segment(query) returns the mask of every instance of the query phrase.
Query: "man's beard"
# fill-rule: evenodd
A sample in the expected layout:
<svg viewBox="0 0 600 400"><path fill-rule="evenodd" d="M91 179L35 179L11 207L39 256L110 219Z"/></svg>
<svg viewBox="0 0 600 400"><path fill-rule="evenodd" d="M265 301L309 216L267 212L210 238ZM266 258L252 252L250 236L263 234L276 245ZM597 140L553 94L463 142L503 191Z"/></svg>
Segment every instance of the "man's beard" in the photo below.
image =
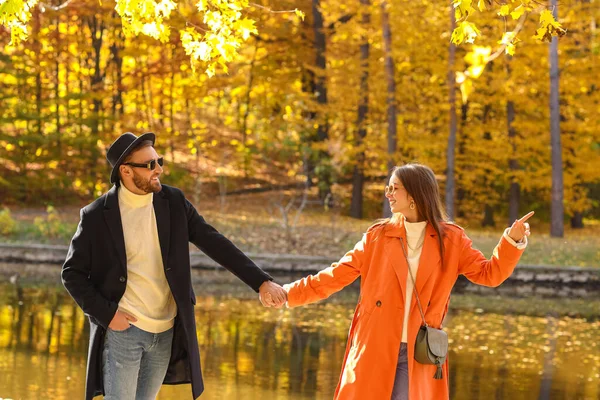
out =
<svg viewBox="0 0 600 400"><path fill-rule="evenodd" d="M149 179L145 179L140 176L134 171L133 177L133 181L136 187L142 191L146 193L157 193L161 191L162 187L160 182L153 182Z"/></svg>

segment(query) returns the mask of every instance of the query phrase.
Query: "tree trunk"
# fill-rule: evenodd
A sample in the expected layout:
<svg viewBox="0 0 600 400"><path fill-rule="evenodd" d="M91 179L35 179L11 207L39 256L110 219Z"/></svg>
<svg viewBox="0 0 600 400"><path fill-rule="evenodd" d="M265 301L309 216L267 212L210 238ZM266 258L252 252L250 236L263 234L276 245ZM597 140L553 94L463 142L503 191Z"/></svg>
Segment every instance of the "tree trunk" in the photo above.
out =
<svg viewBox="0 0 600 400"><path fill-rule="evenodd" d="M492 109L495 104L489 101L490 95L486 93L488 100L485 100L483 104L483 112L481 115L481 123L484 128L484 132L480 140L485 148L491 148L492 135L489 129L490 125L489 120ZM483 200L483 217L481 223L482 227L495 227L494 214L494 205L488 197L489 196L484 196L486 200ZM495 177L490 177L492 170L489 164L483 163L479 168L482 173L481 178L477 178L480 186L484 188L493 188L495 179ZM493 61L486 66L489 70L487 74L485 74L484 83L485 87L491 87L492 81ZM466 134L461 137L465 138Z"/></svg>
<svg viewBox="0 0 600 400"><path fill-rule="evenodd" d="M510 226L515 220L519 218L520 189L520 185L514 176L514 174L519 168L519 162L512 156L509 160L510 180L511 178L509 193L509 206L508 225ZM515 116L515 107L513 101L507 101L507 119L508 137L511 144L512 152L513 156L517 153L517 147L515 141L517 134L513 124Z"/></svg>
<svg viewBox="0 0 600 400"><path fill-rule="evenodd" d="M79 137L82 137L84 124L83 117L83 96L80 95L84 93L84 83L82 71L85 64L83 58L80 53L78 56L78 62L79 68L77 74L79 78L79 83L78 87L79 91L78 112L78 120L77 124ZM80 144L80 155L82 158L84 157L82 144Z"/></svg>
<svg viewBox="0 0 600 400"><path fill-rule="evenodd" d="M328 120L327 115L324 111L328 103L326 81L326 40L323 17L320 7L320 0L312 0L314 42L316 54L315 64L318 72L315 78L314 96L317 102L319 110L317 114L317 141L322 142L328 140ZM332 173L329 154L325 151L321 150L317 152L315 161L315 174L318 178L319 196L322 202L331 198Z"/></svg>
<svg viewBox="0 0 600 400"><path fill-rule="evenodd" d="M560 128L559 89L558 41L558 37L553 37L550 46L550 120L551 142L552 182L551 223L551 237L564 237L564 207L563 200L564 196L563 183L562 149L561 145ZM558 19L558 0L551 0L554 17Z"/></svg>
<svg viewBox="0 0 600 400"><path fill-rule="evenodd" d="M115 12L113 14L113 18L117 26L114 31L115 39L111 47L112 61L115 66L115 82L112 103L112 115L115 123L123 113L123 103L122 92L123 94L122 72L123 58L121 54L124 49L124 43L121 22L121 20Z"/></svg>
<svg viewBox="0 0 600 400"><path fill-rule="evenodd" d="M590 50L591 54L597 54L596 51L598 50L597 35L597 25L595 16L592 14L590 25L591 36L590 45ZM591 8L592 9L594 9L593 5L595 2L595 0L590 0Z"/></svg>
<svg viewBox="0 0 600 400"><path fill-rule="evenodd" d="M170 127L169 144L171 155L171 160L173 164L176 164L175 147L175 143L176 129L174 107L174 99L175 83L174 83L176 75L175 60L175 47L173 47L171 52L170 63L170 80L169 103L169 115Z"/></svg>
<svg viewBox="0 0 600 400"><path fill-rule="evenodd" d="M241 126L242 142L243 147L244 151L243 156L243 167L244 177L248 177L250 166L250 161L249 154L247 151L247 141L248 119L250 113L251 103L251 93L253 88L254 72L254 67L256 62L256 58L259 46L259 41L256 41L252 59L250 64L250 68L248 80L246 97L245 102L245 108Z"/></svg>
<svg viewBox="0 0 600 400"><path fill-rule="evenodd" d="M104 77L101 71L101 56L105 26L104 22L96 15L87 20L91 35L93 64L94 72L91 78L90 83L93 103L91 122L90 126L91 132L91 136L89 144L91 155L89 159L90 175L88 184L90 197L95 195L95 182L99 177L98 166L103 165L98 162L101 155L98 147L96 144L99 137L102 107L102 98L101 94Z"/></svg>
<svg viewBox="0 0 600 400"><path fill-rule="evenodd" d="M495 227L495 223L494 219L493 208L490 204L485 204L484 207L484 216L482 220L482 227Z"/></svg>
<svg viewBox="0 0 600 400"><path fill-rule="evenodd" d="M91 129L93 135L97 136L99 132L100 120L100 115L102 107L102 102L98 93L102 88L102 83L104 78L101 72L101 53L103 41L103 35L105 27L103 21L98 20L97 15L90 18L88 23L91 33L92 46L93 52L93 61L94 73L91 77L91 90L93 94L93 115ZM95 142L96 138L94 138L94 144Z"/></svg>
<svg viewBox="0 0 600 400"><path fill-rule="evenodd" d="M394 159L397 149L397 112L396 97L395 66L392 54L392 35L389 21L388 4L386 0L381 3L382 19L382 27L384 44L385 64L385 72L387 83L387 114L388 132L387 139L388 145L387 149L388 155L387 165L389 174L396 164ZM383 217L391 217L392 213L387 198L383 198Z"/></svg>
<svg viewBox="0 0 600 400"><path fill-rule="evenodd" d="M571 219L571 227L575 229L580 229L584 228L583 217L583 213L578 211L576 211Z"/></svg>
<svg viewBox="0 0 600 400"><path fill-rule="evenodd" d="M314 168L315 164L311 155L310 144L313 139L312 137L305 137L306 143L304 146L302 157L303 157L303 163L304 173L306 177L306 185L308 189L313 186ZM302 92L313 94L315 90L315 79L314 72L308 69L303 69L302 78ZM309 110L304 113L304 117L306 121L314 121L316 117L316 112Z"/></svg>
<svg viewBox="0 0 600 400"><path fill-rule="evenodd" d="M446 183L445 188L445 200L446 212L449 219L453 220L455 216L454 204L455 182L455 153L457 126L456 103L456 88L455 67L456 47L451 41L449 48L448 77L447 75L449 90L449 115L450 125L447 149ZM455 28L456 24L455 17L455 11L453 7L450 8L451 33Z"/></svg>
<svg viewBox="0 0 600 400"><path fill-rule="evenodd" d="M42 128L43 124L42 109L43 105L42 92L42 79L40 62L41 64L40 55L41 45L39 36L40 28L40 11L36 8L33 12L33 22L32 41L36 62L35 68L36 72L36 110L37 130L37 134L42 137L43 133Z"/></svg>
<svg viewBox="0 0 600 400"><path fill-rule="evenodd" d="M257 41L253 52L253 56L249 66L250 67L249 71L247 89L245 99L245 107L243 116L241 116L241 123L239 123L240 128L242 136L242 143L245 148L247 140L247 123L250 111L251 101L251 93L253 88L254 72L254 68L256 61L257 51L258 53L259 42Z"/></svg>
<svg viewBox="0 0 600 400"><path fill-rule="evenodd" d="M363 143L367 133L366 126L366 119L368 112L368 106L369 96L368 89L369 67L369 50L370 50L367 33L363 38L363 42L360 47L361 72L360 85L360 96L357 120L357 126L356 145L359 151L353 173L352 197L350 209L350 216L356 218L362 218L363 214L363 199L364 171L365 153L363 147ZM362 20L363 29L367 30L370 23L370 15L367 9L370 5L370 0L360 0L363 9Z"/></svg>
<svg viewBox="0 0 600 400"><path fill-rule="evenodd" d="M461 112L460 131L457 130L456 149L462 160L464 155L466 150L467 134L466 135L467 127L466 129L470 104L468 100L463 104L461 106ZM464 186L460 186L460 182L464 179L464 172L462 169L457 173L455 169L455 182L459 182L459 186L455 188L456 195L454 209L454 217L464 217L465 215L464 209L461 210L460 206L462 201L466 196L466 192ZM462 168L466 167L464 164Z"/></svg>
<svg viewBox="0 0 600 400"><path fill-rule="evenodd" d="M56 109L55 114L56 136L56 156L59 160L61 157L61 131L60 108L60 61L59 63L61 48L61 42L59 26L59 18L58 15L55 19L56 47L55 64L55 95Z"/></svg>

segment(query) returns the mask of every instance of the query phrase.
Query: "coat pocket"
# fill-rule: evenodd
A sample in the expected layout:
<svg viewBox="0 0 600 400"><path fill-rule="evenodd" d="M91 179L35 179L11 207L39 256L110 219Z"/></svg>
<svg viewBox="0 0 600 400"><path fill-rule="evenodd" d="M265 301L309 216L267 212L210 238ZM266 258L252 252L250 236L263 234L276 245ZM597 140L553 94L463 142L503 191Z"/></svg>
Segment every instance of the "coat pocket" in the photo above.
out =
<svg viewBox="0 0 600 400"><path fill-rule="evenodd" d="M369 324L372 316L376 307L375 303L369 300L363 300L358 306L353 319L353 325L351 328L352 333L351 340L351 346L356 346L358 341L364 339L365 334L370 328Z"/></svg>

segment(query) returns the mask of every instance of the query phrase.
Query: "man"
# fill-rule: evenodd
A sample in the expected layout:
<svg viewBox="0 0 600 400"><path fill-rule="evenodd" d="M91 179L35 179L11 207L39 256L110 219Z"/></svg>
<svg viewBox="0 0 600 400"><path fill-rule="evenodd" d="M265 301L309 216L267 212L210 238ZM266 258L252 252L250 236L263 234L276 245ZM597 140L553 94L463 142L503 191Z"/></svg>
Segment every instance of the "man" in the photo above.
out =
<svg viewBox="0 0 600 400"><path fill-rule="evenodd" d="M114 184L111 190L81 210L81 219L70 246L62 271L63 284L90 320L90 338L87 367L86 400L103 393L106 400L155 399L162 383L170 384L191 383L193 399L201 395L203 388L194 314L195 295L192 288L188 242L192 243L259 293L263 305L279 307L285 303L286 293L232 243L207 223L178 189L160 184L163 160L154 149L155 135L149 132L138 137L126 132L112 144L107 153L107 158L112 168L110 182Z"/></svg>

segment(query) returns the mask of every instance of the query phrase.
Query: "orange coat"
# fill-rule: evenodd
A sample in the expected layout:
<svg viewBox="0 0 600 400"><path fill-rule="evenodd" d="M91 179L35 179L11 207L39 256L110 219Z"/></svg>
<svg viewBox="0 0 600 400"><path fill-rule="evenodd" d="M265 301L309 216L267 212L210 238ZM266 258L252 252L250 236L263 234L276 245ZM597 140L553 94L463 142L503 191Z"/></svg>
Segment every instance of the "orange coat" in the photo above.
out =
<svg viewBox="0 0 600 400"><path fill-rule="evenodd" d="M296 281L286 286L288 290L288 306L293 307L311 303L326 298L361 277L360 296L351 325L340 378L334 397L339 400L390 400L393 387L403 324L406 284L408 269L399 237L406 243L406 232L402 224L379 224L369 228L361 241L338 262L314 275ZM451 224L443 224L445 250L443 268L441 263L437 235L432 226L428 223L416 279L416 286L428 324L439 328L448 309L450 294L459 274L463 274L472 282L487 286L498 286L511 275L523 251L516 248L503 237L495 249L491 260L487 260L481 252L472 248L472 242L461 228ZM435 365L423 365L414 360L414 342L421 323L421 317L413 294L410 309L408 328L408 353L409 399L414 400L449 399L448 370L448 359L443 367L443 379L437 380L433 379L436 369Z"/></svg>

